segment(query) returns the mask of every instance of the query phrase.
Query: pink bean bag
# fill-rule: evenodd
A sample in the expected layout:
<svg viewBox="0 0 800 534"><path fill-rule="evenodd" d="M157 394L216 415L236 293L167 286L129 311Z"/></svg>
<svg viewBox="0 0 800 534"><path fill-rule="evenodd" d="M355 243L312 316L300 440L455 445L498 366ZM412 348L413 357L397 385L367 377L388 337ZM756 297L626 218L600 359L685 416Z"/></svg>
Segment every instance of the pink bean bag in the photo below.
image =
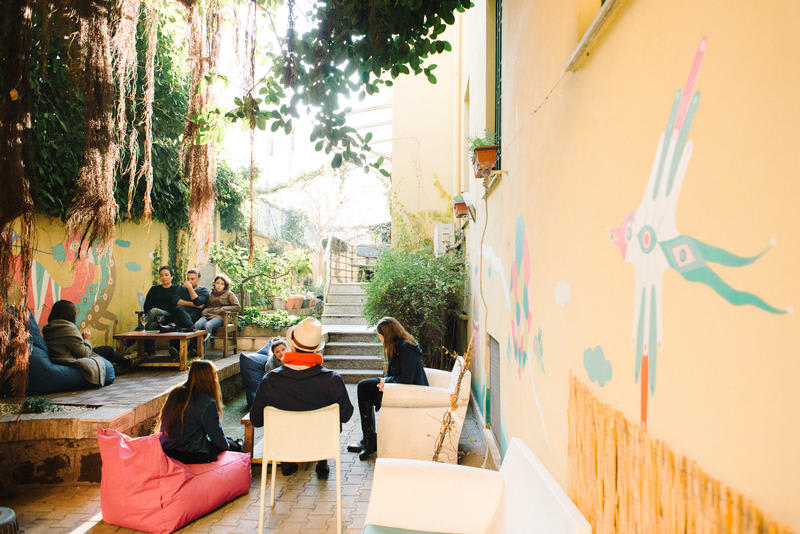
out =
<svg viewBox="0 0 800 534"><path fill-rule="evenodd" d="M216 462L205 464L183 464L165 455L162 450L157 434L134 439L114 430L98 427L98 442L102 460L101 501L103 519L106 523L156 534L170 533L238 496L248 493L251 486L250 456L246 454L227 451L220 454Z"/></svg>

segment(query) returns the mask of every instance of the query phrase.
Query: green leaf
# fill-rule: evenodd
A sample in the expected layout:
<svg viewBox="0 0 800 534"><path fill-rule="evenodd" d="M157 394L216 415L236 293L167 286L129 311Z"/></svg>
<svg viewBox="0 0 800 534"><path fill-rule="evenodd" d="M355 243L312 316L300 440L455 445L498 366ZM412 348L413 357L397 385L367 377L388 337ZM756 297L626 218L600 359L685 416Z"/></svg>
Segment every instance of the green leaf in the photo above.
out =
<svg viewBox="0 0 800 534"><path fill-rule="evenodd" d="M338 154L335 154L331 162L331 167L335 169L340 167L342 164L342 154L340 153L336 153Z"/></svg>

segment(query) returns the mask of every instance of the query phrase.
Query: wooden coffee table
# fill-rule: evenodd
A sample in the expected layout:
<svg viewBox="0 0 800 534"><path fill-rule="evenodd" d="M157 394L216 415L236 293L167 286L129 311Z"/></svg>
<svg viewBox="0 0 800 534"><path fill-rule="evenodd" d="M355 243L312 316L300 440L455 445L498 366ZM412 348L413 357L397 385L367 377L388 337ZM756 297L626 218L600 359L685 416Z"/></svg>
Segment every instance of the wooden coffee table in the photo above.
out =
<svg viewBox="0 0 800 534"><path fill-rule="evenodd" d="M134 331L116 335L114 337L118 352L122 353L124 349L124 342L128 340L135 340L137 343L138 360L144 359L144 342L148 340L179 340L179 361L177 364L172 362L145 362L140 364L140 366L165 367L173 367L177 365L181 371L187 369L188 344L188 340L195 338L197 339L197 357L203 360L204 354L203 338L206 332L204 329L192 332L183 332L161 333L142 331Z"/></svg>

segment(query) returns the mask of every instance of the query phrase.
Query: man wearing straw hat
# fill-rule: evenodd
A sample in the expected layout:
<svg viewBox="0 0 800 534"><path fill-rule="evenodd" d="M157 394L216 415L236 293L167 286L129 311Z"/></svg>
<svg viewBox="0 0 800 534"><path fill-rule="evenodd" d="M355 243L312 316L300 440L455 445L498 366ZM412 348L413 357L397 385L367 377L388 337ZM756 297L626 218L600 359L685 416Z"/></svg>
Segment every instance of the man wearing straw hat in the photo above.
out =
<svg viewBox="0 0 800 534"><path fill-rule="evenodd" d="M251 422L256 427L263 426L263 411L265 406L272 406L282 410L295 411L305 411L318 409L337 402L340 407L340 423L347 422L352 415L354 408L347 393L343 379L338 373L322 366L322 325L318 320L308 317L287 331L287 340L291 349L283 354L283 366L267 373L260 383L250 411ZM328 460L320 460L315 467L318 479L327 479L329 472ZM283 476L288 476L297 471L297 463L282 462L281 467Z"/></svg>

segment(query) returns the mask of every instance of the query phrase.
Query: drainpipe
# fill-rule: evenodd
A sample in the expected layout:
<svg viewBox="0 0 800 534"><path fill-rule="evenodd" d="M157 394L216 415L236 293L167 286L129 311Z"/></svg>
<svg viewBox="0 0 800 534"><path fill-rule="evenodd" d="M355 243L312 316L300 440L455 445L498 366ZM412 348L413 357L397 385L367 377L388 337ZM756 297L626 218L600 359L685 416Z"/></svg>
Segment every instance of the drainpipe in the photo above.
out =
<svg viewBox="0 0 800 534"><path fill-rule="evenodd" d="M460 153L461 147L463 98L461 94L462 84L462 44L463 14L458 12L457 61L457 84L456 95L457 117L456 145L455 156L458 164L456 165L458 180L457 179L458 186L457 195L463 191L462 176L462 157Z"/></svg>

